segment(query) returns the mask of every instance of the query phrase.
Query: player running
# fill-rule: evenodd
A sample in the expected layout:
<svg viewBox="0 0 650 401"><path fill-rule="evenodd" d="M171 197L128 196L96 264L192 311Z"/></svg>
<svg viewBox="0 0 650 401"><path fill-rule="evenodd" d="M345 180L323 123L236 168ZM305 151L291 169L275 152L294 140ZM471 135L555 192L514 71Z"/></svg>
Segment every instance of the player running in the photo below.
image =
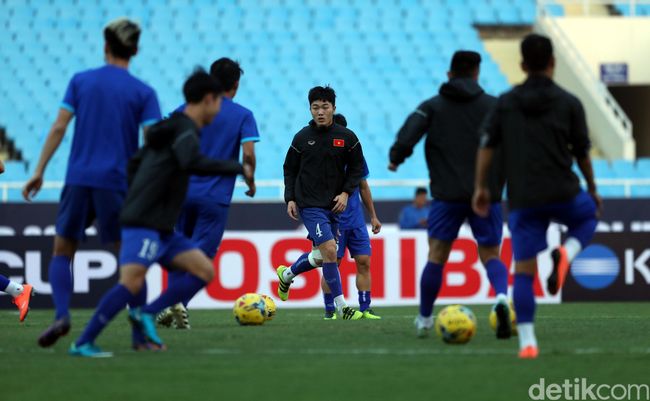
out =
<svg viewBox="0 0 650 401"><path fill-rule="evenodd" d="M473 188L476 154L479 144L479 126L495 102L495 98L485 93L478 83L481 58L478 53L470 51L458 51L453 55L448 75L449 81L440 86L439 95L422 103L406 120L390 150L389 170L394 171L413 151L414 146L426 133L425 151L430 177L430 190L433 198L428 219L429 250L428 259L420 280L420 312L414 321L418 337L426 337L433 325L433 306L443 282L443 269L462 224L467 220L477 242L480 259L486 270L490 282L496 293L497 338L508 338L512 335L507 297L508 273L499 256L503 225L500 202L502 185L498 176L499 171L491 171L489 183L493 197L484 216L478 216L472 210L471 203Z"/></svg>
<svg viewBox="0 0 650 401"><path fill-rule="evenodd" d="M538 348L533 325L535 309L533 281L537 271L537 254L547 248L546 235L551 219L568 226L568 237L563 245L553 250L551 254L553 270L547 282L547 291L555 295L562 286L571 262L592 238L597 222L597 214L602 202L597 192L589 153L590 145L584 111L579 99L556 84L552 79L555 65L551 40L546 37L531 33L521 42L522 68L527 75L525 82L499 97L496 107L485 122L481 148L478 155L473 209L481 216L488 216L494 191L488 186L488 174L496 148L503 152L508 192L509 212L509 226L512 236L515 265L514 290L513 294L520 348L519 357L529 359L538 357ZM581 190L578 178L571 169L574 157L587 183L588 193Z"/></svg>
<svg viewBox="0 0 650 401"><path fill-rule="evenodd" d="M120 241L120 230L118 219L127 188L126 168L128 161L138 148L139 126L146 128L161 118L159 105L153 89L130 74L128 70L131 58L137 53L141 30L137 24L127 19L119 19L110 23L104 30L106 66L75 74L69 84L56 120L48 135L33 177L27 182L23 190L23 196L28 202L37 194L42 185L46 166L61 142L70 121L76 115L76 121L64 187L62 193L56 222L53 255L48 268L53 300L56 309L55 322L39 337L38 344L44 347L53 345L60 337L67 334L71 326L69 308L72 291L71 262L77 249L79 241L85 238L85 230L96 218L101 241L106 244L113 244L118 250ZM146 293L140 300L146 299Z"/></svg>
<svg viewBox="0 0 650 401"><path fill-rule="evenodd" d="M339 216L339 231L337 259L339 265L347 248L354 259L357 268L356 283L360 308L359 309L365 319L382 319L370 308L371 300L371 286L370 263L371 250L370 241L361 204L361 200L370 216L373 234L378 234L381 229L381 223L378 218L375 210L370 188L367 181L369 171L364 157L363 168L363 177L359 185L350 196L347 207ZM324 278L321 278L321 285L323 292L325 307L325 320L336 320L336 310L332 294ZM347 121L342 114L335 114L333 118L335 123L343 127L347 127ZM312 254L319 249L313 248Z"/></svg>
<svg viewBox="0 0 650 401"><path fill-rule="evenodd" d="M171 269L179 269L188 273L172 283L158 299L141 308L131 308L129 318L134 326L141 331L148 342L139 345L139 349L164 349L164 344L157 334L154 319L156 314L166 307L190 298L209 283L215 277L210 259L189 239L174 230L187 191L190 175L234 175L244 173L248 184L252 188L252 168L246 163L243 168L236 160L220 161L208 158L200 154L199 139L199 129L212 122L220 107L222 89L218 81L205 72L197 71L184 84L183 91L187 105L184 112L172 114L170 118L151 127L145 145L129 163L129 190L120 217L124 245L120 252L120 281L102 299L96 311L82 334L69 350L70 355L89 357L110 357L111 353L102 352L94 343L96 338L103 329L140 291L145 282L145 276L150 265L157 262Z"/></svg>
<svg viewBox="0 0 650 401"><path fill-rule="evenodd" d="M359 185L363 175L363 154L360 142L352 131L333 122L336 95L332 88L318 86L309 90L308 99L313 120L295 135L286 156L284 164L285 199L289 217L297 221L300 215L311 238L322 256L322 260L316 260L311 252L304 253L291 267L279 266L277 272L279 280L278 295L283 302L288 299L290 285L296 276L310 270L322 266L323 276L332 293L336 311L345 320L357 320L362 318L363 314L347 305L343 296L340 275L338 270L336 237L338 220L338 215L346 209L349 197Z"/></svg>
<svg viewBox="0 0 650 401"><path fill-rule="evenodd" d="M227 58L220 58L211 65L210 74L222 84L224 92L221 110L211 123L201 130L201 152L210 158L226 160L239 160L239 148L241 147L243 155L243 162L249 164L254 172L256 160L254 146L260 139L255 119L252 112L232 100L236 96L243 71L237 62ZM194 241L198 246L210 259L214 258L223 236L235 185L235 176L191 176L187 197L175 229ZM170 327L172 322L177 329L189 329L190 325L186 307L190 300L186 298L183 302L165 310L156 318L159 324ZM169 282L171 283L183 276L184 272L169 272ZM245 193L252 198L255 194L255 184ZM177 111L185 110L184 104Z"/></svg>

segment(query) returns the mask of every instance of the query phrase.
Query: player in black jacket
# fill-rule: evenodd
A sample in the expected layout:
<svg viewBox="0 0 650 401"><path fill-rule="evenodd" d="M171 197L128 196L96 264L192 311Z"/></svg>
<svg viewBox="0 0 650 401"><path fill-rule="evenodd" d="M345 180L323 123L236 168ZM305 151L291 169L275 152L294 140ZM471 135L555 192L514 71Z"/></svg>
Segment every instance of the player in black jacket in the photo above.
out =
<svg viewBox="0 0 650 401"><path fill-rule="evenodd" d="M486 217L477 216L472 210L471 204L474 178L476 153L479 146L479 128L486 115L495 103L495 98L485 93L478 83L481 57L478 53L470 51L457 51L452 58L448 81L440 87L439 95L424 102L408 118L398 134L395 144L391 147L389 169L393 171L411 154L415 145L426 134L425 152L430 174L430 188L433 199L428 218L429 256L420 281L420 313L414 321L418 337L426 337L433 324L433 306L443 282L443 268L448 259L453 242L457 237L461 225L467 220L477 241L479 256L486 270L488 278L497 295L495 309L497 317L497 338L510 338L511 326L509 306L507 299L507 269L500 259L500 248L503 224L500 200L502 185L499 175L500 171L496 168L490 176L491 190L495 194Z"/></svg>
<svg viewBox="0 0 650 401"><path fill-rule="evenodd" d="M156 124L148 131L145 145L129 163L129 188L120 221L122 225L122 247L120 253L120 282L102 298L95 313L80 337L70 348L70 355L89 357L107 357L113 354L104 352L94 345L95 339L107 324L131 301L137 298L142 306L146 300L145 276L149 266L156 262L168 268L184 270L189 273L169 287L158 299L143 307L131 308L129 318L140 335L134 338L134 349L163 349L164 345L155 330L155 313L186 298L192 296L213 279L214 273L211 262L197 246L181 234L173 231L186 194L190 175L234 175L244 173L248 184L252 184L252 170L250 165L242 166L235 161L218 161L201 156L198 136L200 128L210 123L220 109L222 88L219 83L204 71L198 71L188 78L183 89L187 104L186 110Z"/></svg>
<svg viewBox="0 0 650 401"><path fill-rule="evenodd" d="M277 269L279 280L278 295L285 302L288 298L289 286L295 276L322 265L324 278L332 292L337 311L344 320L356 320L362 318L364 314L347 306L343 296L340 276L337 264L337 215L345 210L349 196L354 192L363 177L363 155L360 142L352 131L334 123L333 117L335 110L335 91L329 87L315 87L310 90L308 97L313 120L295 135L286 156L284 164L285 198L287 205L287 212L292 219L298 220L299 214L313 242L318 248L323 260L319 260L310 252L303 254L291 267L281 266Z"/></svg>

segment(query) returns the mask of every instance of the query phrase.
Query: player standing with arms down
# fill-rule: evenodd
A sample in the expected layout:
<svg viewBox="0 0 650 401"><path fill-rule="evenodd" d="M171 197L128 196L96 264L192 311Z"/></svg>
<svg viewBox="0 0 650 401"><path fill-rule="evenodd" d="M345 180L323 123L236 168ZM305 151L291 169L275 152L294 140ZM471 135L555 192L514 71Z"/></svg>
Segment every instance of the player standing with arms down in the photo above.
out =
<svg viewBox="0 0 650 401"><path fill-rule="evenodd" d="M227 58L220 58L211 65L210 74L222 84L224 93L220 112L211 123L201 130L201 153L213 159L232 160L239 161L239 150L241 146L243 162L251 165L254 172L256 160L254 146L260 139L255 119L252 112L232 100L236 96L243 71L237 62ZM187 196L176 229L195 242L210 259L214 258L223 236L228 216L229 208L234 190L236 177L232 176L191 176ZM190 329L189 318L185 308L191 299L187 299L165 311L159 317L158 322L164 325L170 325L173 319L176 328ZM170 283L182 276L184 272L171 272L169 276ZM255 194L255 185L246 194L252 198ZM184 104L177 111L185 110Z"/></svg>
<svg viewBox="0 0 650 401"><path fill-rule="evenodd" d="M520 348L519 357L529 359L538 357L538 348L533 326L535 309L533 281L537 271L537 254L547 248L546 235L551 219L568 226L568 237L562 246L551 251L553 270L547 281L547 290L555 295L562 286L572 260L591 240L597 224L597 213L602 201L597 193L589 152L590 142L583 108L578 98L560 87L552 80L555 63L551 41L546 37L532 33L521 42L522 68L527 75L525 82L499 97L496 107L485 122L481 148L478 154L473 208L478 215L487 215L493 194L486 182L495 149L503 151L508 192L509 212L509 225L512 236L515 264L514 299ZM578 178L571 169L574 157L587 183L588 193L581 190Z"/></svg>
<svg viewBox="0 0 650 401"><path fill-rule="evenodd" d="M210 123L219 111L222 91L220 84L206 72L198 71L188 78L183 87L183 91L187 104L184 113L175 113L169 118L153 126L148 133L146 144L134 157L129 164L129 190L120 216L123 244L120 254L120 281L101 300L94 315L77 341L72 344L69 353L74 356L95 357L107 357L113 354L103 352L93 343L103 329L140 291L145 282L145 276L150 265L157 262L171 269L179 269L189 273L175 281L157 300L141 308L131 308L129 318L136 328L140 330L149 343L142 344L142 348L161 349L165 347L156 332L154 318L156 313L169 306L191 297L208 284L214 277L212 263L192 241L174 230L187 191L190 175L235 175L245 172L248 185L252 186L252 168L247 163L243 168L236 160L220 161L208 158L200 154L199 129Z"/></svg>
<svg viewBox="0 0 650 401"><path fill-rule="evenodd" d="M289 288L294 277L322 265L323 277L331 290L337 312L344 320L357 320L363 317L362 313L348 306L345 301L342 291L341 280L337 264L337 246L336 242L338 215L345 210L349 197L359 185L363 175L363 154L359 140L352 131L333 122L336 96L333 88L317 86L309 90L308 99L313 120L295 135L286 156L284 164L285 199L289 217L297 221L301 216L310 237L322 256L322 260L316 260L311 252L305 253L290 267L280 266L277 270L279 280L278 295L285 302L288 298Z"/></svg>
<svg viewBox="0 0 650 401"><path fill-rule="evenodd" d="M128 161L138 148L139 125L145 128L161 119L159 105L154 90L127 72L130 60L138 52L138 43L141 31L137 24L127 19L119 19L112 22L104 29L106 66L75 74L69 84L59 114L47 137L34 175L26 184L23 191L24 198L29 201L41 188L46 166L61 142L70 121L76 116L75 130L68 162L67 173L57 216L53 255L48 268L53 300L56 309L55 322L39 337L39 344L44 347L51 346L71 329L69 307L72 290L71 264L79 242L85 238L84 231L96 217L101 241L119 248L120 240L119 214L127 188L126 168ZM146 301L146 293L138 301Z"/></svg>
<svg viewBox="0 0 650 401"><path fill-rule="evenodd" d="M479 128L486 115L495 103L495 98L486 94L478 83L481 58L478 53L470 51L457 51L452 58L448 82L440 87L439 95L422 103L408 118L398 134L396 142L391 148L389 170L394 171L412 153L415 145L426 134L425 152L430 176L430 189L433 200L428 217L429 252L428 259L420 280L420 312L415 322L418 337L426 337L433 324L433 306L442 285L444 265L447 261L454 241L463 222L468 221L478 245L479 256L487 272L489 280L497 295L496 311L497 317L497 338L509 338L511 334L507 288L508 273L499 256L503 225L500 200L502 184L499 179L499 171L490 171L489 186L494 195L483 218L472 211L471 204L473 189L476 153L479 146Z"/></svg>

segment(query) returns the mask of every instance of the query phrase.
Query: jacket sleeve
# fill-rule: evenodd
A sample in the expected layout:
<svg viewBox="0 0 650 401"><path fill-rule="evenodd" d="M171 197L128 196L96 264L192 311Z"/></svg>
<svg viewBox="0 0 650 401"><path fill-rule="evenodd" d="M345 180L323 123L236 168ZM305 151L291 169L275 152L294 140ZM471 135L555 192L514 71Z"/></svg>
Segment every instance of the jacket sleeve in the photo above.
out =
<svg viewBox="0 0 650 401"><path fill-rule="evenodd" d="M396 165L400 165L408 157L413 153L413 149L427 131L430 125L431 120L433 116L433 110L429 100L419 105L417 109L412 113L408 117L398 133L396 140L390 149L389 156L390 162Z"/></svg>
<svg viewBox="0 0 650 401"><path fill-rule="evenodd" d="M501 124L500 119L499 107L500 99L496 104L488 113L481 125L479 135L480 133L480 148L494 148L499 146L502 140Z"/></svg>
<svg viewBox="0 0 650 401"><path fill-rule="evenodd" d="M571 113L570 139L571 153L577 158L582 158L586 156L590 150L591 144L590 139L588 135L588 131L584 109L579 99L575 98Z"/></svg>
<svg viewBox="0 0 650 401"><path fill-rule="evenodd" d="M361 144L356 135L352 134L352 145L348 151L347 164L344 183L343 187L343 191L351 195L358 186L361 180L366 176L364 167L365 163Z"/></svg>
<svg viewBox="0 0 650 401"><path fill-rule="evenodd" d="M285 202L295 201L295 189L296 181L300 167L301 151L297 143L297 139L294 137L291 145L287 152L283 167L284 174L285 194L284 193Z"/></svg>
<svg viewBox="0 0 650 401"><path fill-rule="evenodd" d="M194 175L208 176L219 175L235 175L243 173L243 168L239 162L231 160L217 160L206 157L201 154L198 139L192 130L187 130L179 135L172 144L172 150L179 164L181 169L186 171Z"/></svg>
<svg viewBox="0 0 650 401"><path fill-rule="evenodd" d="M140 148L130 160L127 166L127 176L128 186L130 187L137 172L141 164L144 152L145 152L145 147Z"/></svg>

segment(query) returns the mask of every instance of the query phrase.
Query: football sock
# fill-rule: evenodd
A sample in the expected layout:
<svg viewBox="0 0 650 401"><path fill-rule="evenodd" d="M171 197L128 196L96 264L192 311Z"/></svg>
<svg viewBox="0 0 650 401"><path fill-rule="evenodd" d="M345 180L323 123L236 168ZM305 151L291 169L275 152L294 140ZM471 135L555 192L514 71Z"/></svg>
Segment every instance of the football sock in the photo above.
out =
<svg viewBox="0 0 650 401"><path fill-rule="evenodd" d="M371 295L370 291L358 291L358 297L360 308L359 308L361 312L365 311L366 310L370 307L371 299Z"/></svg>
<svg viewBox="0 0 650 401"><path fill-rule="evenodd" d="M290 269L286 269L283 274L283 278L287 281L292 280L295 276L313 269L314 267L310 264L309 259L309 253L303 253L298 259L291 267Z"/></svg>
<svg viewBox="0 0 650 401"><path fill-rule="evenodd" d="M105 327L134 297L128 289L121 284L117 284L102 297L94 314L81 335L76 342L77 347L87 343L93 343L97 337Z"/></svg>
<svg viewBox="0 0 650 401"><path fill-rule="evenodd" d="M328 263L323 263L322 272L323 276L331 291L333 297L336 299L337 297L342 295L342 287L340 275L337 264L336 262L330 262Z"/></svg>
<svg viewBox="0 0 650 401"><path fill-rule="evenodd" d="M323 293L323 295L325 306L325 311L327 312L331 312L335 311L334 298L331 293Z"/></svg>
<svg viewBox="0 0 650 401"><path fill-rule="evenodd" d="M582 250L582 246L579 240L573 237L569 237L564 243L563 245L566 251L569 263L571 263L580 252Z"/></svg>
<svg viewBox="0 0 650 401"><path fill-rule="evenodd" d="M178 280L180 279L188 273L184 271L170 271L172 272L168 272L168 287L172 285L173 282ZM191 298L182 301L183 304L186 308Z"/></svg>
<svg viewBox="0 0 650 401"><path fill-rule="evenodd" d="M343 295L338 295L340 296L334 297L334 302L336 310L336 311L340 313L343 308L347 306L347 304Z"/></svg>
<svg viewBox="0 0 650 401"><path fill-rule="evenodd" d="M424 317L432 316L433 306L442 284L443 274L443 264L437 264L432 262L428 262L425 267L420 280L420 315Z"/></svg>
<svg viewBox="0 0 650 401"><path fill-rule="evenodd" d="M191 274L186 274L181 278L168 287L166 291L151 303L142 308L142 313L155 314L168 307L178 303L185 299L191 299L194 295L208 284L198 277Z"/></svg>
<svg viewBox="0 0 650 401"><path fill-rule="evenodd" d="M426 327L432 327L434 322L433 320L433 316L426 316L418 315L417 318L420 324Z"/></svg>
<svg viewBox="0 0 650 401"><path fill-rule="evenodd" d="M513 300L518 323L531 323L534 321L535 307L536 307L533 289L533 276L528 274L516 273L514 279Z"/></svg>
<svg viewBox="0 0 650 401"><path fill-rule="evenodd" d="M129 308L132 309L146 305L147 295L147 284L144 280L143 286L140 291L132 297L128 304ZM146 339L141 331L132 326L132 342L137 344L141 344L146 343Z"/></svg>
<svg viewBox="0 0 650 401"><path fill-rule="evenodd" d="M487 262L485 266L487 275L490 283L496 294L507 294L508 284L508 274L507 269L501 260L497 258L492 258Z"/></svg>
<svg viewBox="0 0 650 401"><path fill-rule="evenodd" d="M14 297L18 296L18 295L22 294L23 290L23 286L15 282L11 281L6 277L0 274L0 288L4 292Z"/></svg>
<svg viewBox="0 0 650 401"><path fill-rule="evenodd" d="M528 346L532 346L537 347L537 341L535 336L534 327L534 323L520 323L516 325L519 339L519 343L520 349L522 349Z"/></svg>
<svg viewBox="0 0 650 401"><path fill-rule="evenodd" d="M71 259L63 255L58 256L53 256L49 265L49 279L52 289L52 296L56 310L55 319L60 319L64 317L69 317L69 308L72 291L72 276L70 268Z"/></svg>

